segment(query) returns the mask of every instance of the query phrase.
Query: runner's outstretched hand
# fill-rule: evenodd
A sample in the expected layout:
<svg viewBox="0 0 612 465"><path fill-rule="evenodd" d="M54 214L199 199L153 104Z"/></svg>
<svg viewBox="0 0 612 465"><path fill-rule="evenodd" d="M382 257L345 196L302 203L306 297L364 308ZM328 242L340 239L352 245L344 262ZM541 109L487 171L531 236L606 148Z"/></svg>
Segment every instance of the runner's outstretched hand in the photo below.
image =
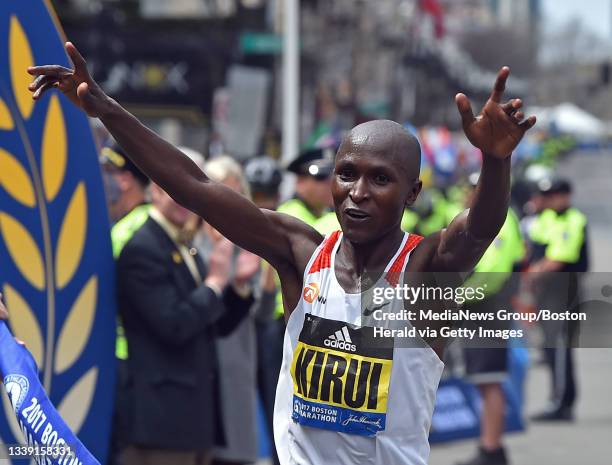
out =
<svg viewBox="0 0 612 465"><path fill-rule="evenodd" d="M9 316L8 313L8 312L2 301L2 295L0 292L0 320L7 320Z"/></svg>
<svg viewBox="0 0 612 465"><path fill-rule="evenodd" d="M65 47L67 53L75 68L69 69L59 65L47 65L30 67L27 69L28 73L36 77L28 88L33 94L33 100L39 99L45 91L56 87L61 91L78 107L92 117L100 117L111 108L112 99L106 95L100 87L92 78L87 70L85 60L71 42L66 42Z"/></svg>
<svg viewBox="0 0 612 465"><path fill-rule="evenodd" d="M133 162L157 184L180 204L201 217L237 246L250 251L266 260L280 272L286 300L287 316L296 305L301 295L303 272L313 252L323 239L321 235L309 225L287 215L267 210L261 210L248 199L224 185L213 181L190 159L178 149L154 133L103 91L87 71L85 60L69 41L64 47L73 65L73 69L53 64L28 68L28 73L36 77L29 87L35 101L49 89L58 88L77 106L92 117L98 117ZM217 288L225 284L225 271L219 270Z"/></svg>
<svg viewBox="0 0 612 465"><path fill-rule="evenodd" d="M474 116L469 99L462 93L456 95L456 103L461 117L464 131L469 141L484 154L503 159L510 156L524 135L537 122L534 115L526 119L524 114L521 110L523 104L520 99L513 99L502 104L501 101L505 88L506 81L510 73L509 67L502 67L498 74L492 93L478 116Z"/></svg>

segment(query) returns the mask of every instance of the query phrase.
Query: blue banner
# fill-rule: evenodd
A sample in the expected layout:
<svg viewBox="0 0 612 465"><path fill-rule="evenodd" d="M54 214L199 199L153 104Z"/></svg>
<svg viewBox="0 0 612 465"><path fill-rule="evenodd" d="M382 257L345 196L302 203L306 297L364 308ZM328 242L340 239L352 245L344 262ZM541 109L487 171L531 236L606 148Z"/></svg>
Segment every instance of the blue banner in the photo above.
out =
<svg viewBox="0 0 612 465"><path fill-rule="evenodd" d="M54 14L46 2L39 0L0 2L0 287L11 316L10 324L12 332L25 342L39 369L39 381L69 427L101 462L105 462L111 420L115 378L114 342L115 330L114 272L110 240L110 229L95 146L87 118L58 91L48 92L39 102L34 102L27 88L32 78L25 72L28 66L55 63L71 66L63 48L63 37ZM7 444L24 443L24 438L6 395L1 395L0 420L0 450Z"/></svg>
<svg viewBox="0 0 612 465"><path fill-rule="evenodd" d="M17 344L4 322L0 322L0 376L14 411L18 425L24 436L27 447L18 447L8 446L8 455L16 457L32 455L38 463L49 465L101 465L96 460L71 431L50 402L38 378L38 371L32 356L23 345Z"/></svg>
<svg viewBox="0 0 612 465"><path fill-rule="evenodd" d="M429 439L431 443L437 443L477 437L480 435L480 421L482 410L482 401L478 389L473 385L460 378L452 377L441 381L437 393ZM511 347L508 352L509 362L509 377L502 385L506 400L505 425L505 432L512 432L523 431L525 427L523 419L523 390L528 362L526 349L517 347Z"/></svg>

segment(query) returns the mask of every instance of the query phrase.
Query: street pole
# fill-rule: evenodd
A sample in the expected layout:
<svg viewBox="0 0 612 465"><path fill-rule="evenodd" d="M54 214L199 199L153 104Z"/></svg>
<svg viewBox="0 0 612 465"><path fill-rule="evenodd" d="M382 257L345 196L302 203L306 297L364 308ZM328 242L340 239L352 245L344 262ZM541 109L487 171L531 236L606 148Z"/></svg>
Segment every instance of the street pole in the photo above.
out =
<svg viewBox="0 0 612 465"><path fill-rule="evenodd" d="M299 0L284 0L283 23L283 52L282 59L283 73L283 106L282 159L286 164L298 155L299 133L299 31Z"/></svg>

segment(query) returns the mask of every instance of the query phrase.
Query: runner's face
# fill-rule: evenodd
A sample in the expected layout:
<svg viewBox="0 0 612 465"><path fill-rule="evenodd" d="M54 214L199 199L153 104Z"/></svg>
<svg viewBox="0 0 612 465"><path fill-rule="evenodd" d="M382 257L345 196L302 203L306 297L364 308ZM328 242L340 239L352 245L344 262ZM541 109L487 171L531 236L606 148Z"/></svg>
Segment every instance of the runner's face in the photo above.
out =
<svg viewBox="0 0 612 465"><path fill-rule="evenodd" d="M414 182L407 182L405 167L399 165L399 157L369 152L353 146L352 150L338 153L332 183L332 192L335 207L345 237L353 243L366 243L374 241L394 229L399 227L403 211L407 203L413 202L420 189L420 182L416 181L419 187L415 190Z"/></svg>

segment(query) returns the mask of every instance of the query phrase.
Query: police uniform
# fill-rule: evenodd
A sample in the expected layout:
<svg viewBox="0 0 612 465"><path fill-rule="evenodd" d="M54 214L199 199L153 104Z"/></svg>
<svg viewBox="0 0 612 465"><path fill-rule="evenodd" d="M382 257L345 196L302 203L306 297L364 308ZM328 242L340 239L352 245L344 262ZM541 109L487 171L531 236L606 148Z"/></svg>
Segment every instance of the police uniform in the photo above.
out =
<svg viewBox="0 0 612 465"><path fill-rule="evenodd" d="M506 219L500 231L474 269L474 274L466 281L465 286L474 288L484 287L485 300L472 302L466 305L474 313L491 313L503 308L511 309L511 299L516 283L512 274L516 264L523 260L525 252L518 219L513 210L509 209ZM507 346L496 341L483 340L477 342L486 343L486 347L469 347L464 350L466 375L468 380L475 384L501 383L506 379L508 361ZM490 329L508 329L506 324L496 320L485 326Z"/></svg>
<svg viewBox="0 0 612 465"><path fill-rule="evenodd" d="M111 230L111 240L113 252L113 256L115 260L119 257L123 248L130 240L133 236L142 226L148 218L151 204L142 204L135 208L113 226ZM119 319L117 325L116 349L115 353L118 360L127 360L128 356L128 351L127 342L124 329Z"/></svg>
<svg viewBox="0 0 612 465"><path fill-rule="evenodd" d="M555 312L576 311L580 303L580 273L587 271L589 265L587 231L587 217L573 206L561 211L546 209L540 213L530 228L530 238L533 245L533 253L532 262L542 258L563 264L556 272L546 273L540 277L536 293L537 307ZM550 406L543 412L533 417L534 420L571 419L576 396L573 356L571 346L578 330L578 322L570 321L541 321L545 337L544 350L546 361L550 368L552 390ZM539 186L541 194L545 196L557 193L571 194L571 186L568 181L561 179L544 179Z"/></svg>
<svg viewBox="0 0 612 465"><path fill-rule="evenodd" d="M402 218L401 226L404 231L411 232L416 232L424 236L427 236L441 230L449 225L456 216L464 210L456 203L446 198L442 192L434 188L430 188L427 192L423 192L416 201L413 209L406 209Z"/></svg>

